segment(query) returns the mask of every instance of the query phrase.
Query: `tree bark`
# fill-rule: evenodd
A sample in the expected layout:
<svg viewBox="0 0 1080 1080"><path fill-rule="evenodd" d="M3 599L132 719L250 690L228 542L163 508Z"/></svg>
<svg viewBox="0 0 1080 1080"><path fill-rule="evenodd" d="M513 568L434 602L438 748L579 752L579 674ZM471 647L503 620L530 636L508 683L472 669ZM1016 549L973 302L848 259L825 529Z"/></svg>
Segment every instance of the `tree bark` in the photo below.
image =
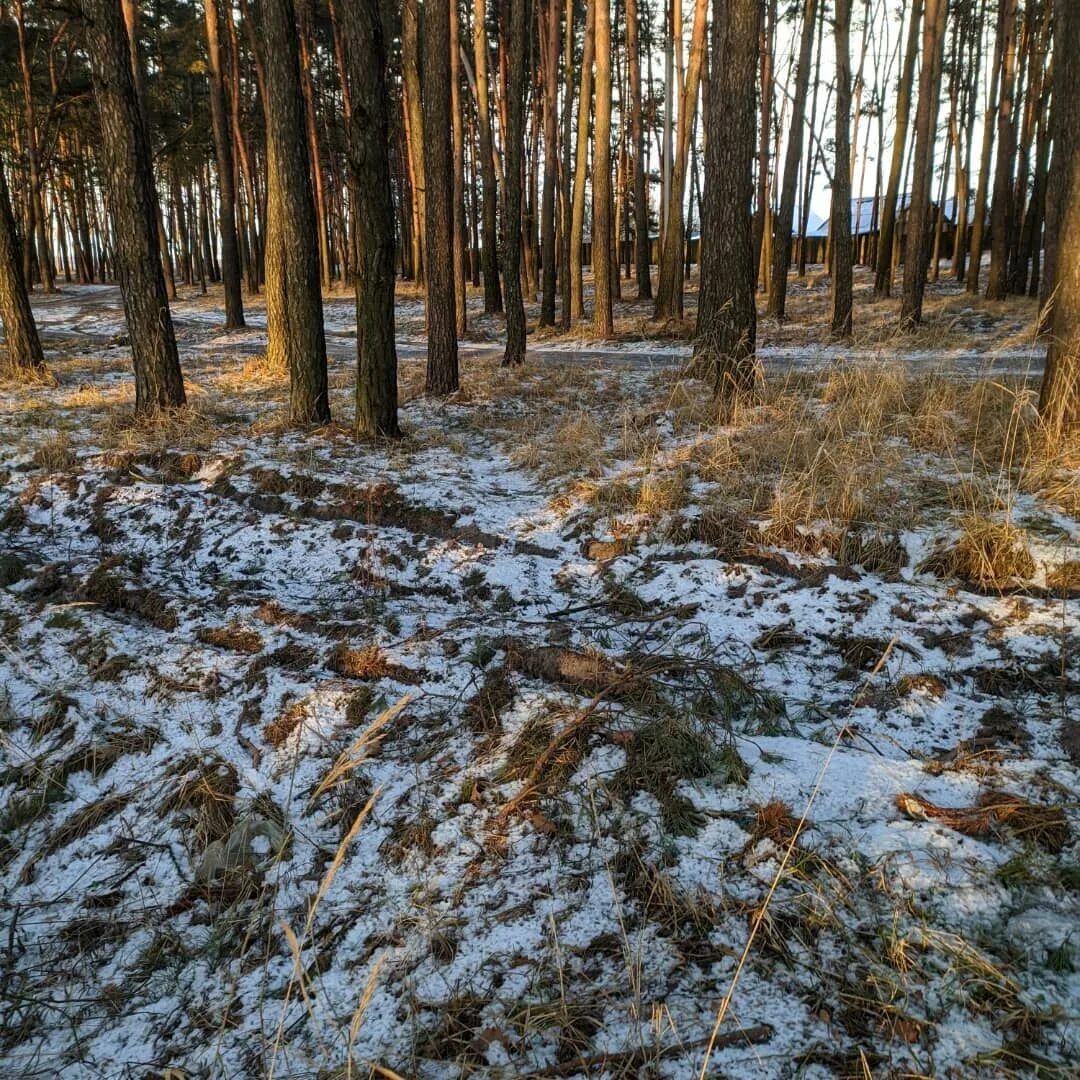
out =
<svg viewBox="0 0 1080 1080"><path fill-rule="evenodd" d="M571 237L573 217L573 202L571 194L573 162L574 50L574 14L575 0L569 0L566 4L566 24L564 38L563 80L564 84L562 150L562 216L561 220L559 289L561 294L560 327L565 331L571 328Z"/></svg>
<svg viewBox="0 0 1080 1080"><path fill-rule="evenodd" d="M449 395L459 388L458 355L455 325L455 274L453 252L453 215L452 118L449 68L450 6L447 0L431 0L425 7L422 34L423 64L423 116L425 232L425 277L427 288L426 310L428 343L426 392L436 395Z"/></svg>
<svg viewBox="0 0 1080 1080"><path fill-rule="evenodd" d="M630 109L634 220L634 257L639 301L653 298L651 280L647 162L643 128L638 0L626 0L626 40Z"/></svg>
<svg viewBox="0 0 1080 1080"><path fill-rule="evenodd" d="M817 14L817 0L805 0L801 34L799 58L779 209L775 219L771 277L767 313L781 321L785 315L788 268L791 260L791 245L797 182L802 152L807 95Z"/></svg>
<svg viewBox="0 0 1080 1080"><path fill-rule="evenodd" d="M851 0L836 0L834 18L836 57L836 108L835 161L832 192L831 220L832 272L832 307L831 332L834 337L849 337L852 331L853 254L851 228L851 158L850 137L851 87L850 34Z"/></svg>
<svg viewBox="0 0 1080 1080"><path fill-rule="evenodd" d="M909 329L921 322L929 247L930 201L939 95L944 51L948 0L926 0L923 30L923 61L920 76L911 195L905 239L903 293L901 308L901 325Z"/></svg>
<svg viewBox="0 0 1080 1080"><path fill-rule="evenodd" d="M528 39L530 23L530 0L509 0L509 62L507 114L508 124L506 133L503 223L504 275L507 323L507 336L503 367L524 363L526 347L526 330L521 271L522 251L522 168Z"/></svg>
<svg viewBox="0 0 1080 1080"><path fill-rule="evenodd" d="M684 249L684 203L691 134L697 107L705 49L708 0L696 0L689 62L682 90L670 183L668 215L665 223L654 317L660 319L683 314L680 268Z"/></svg>
<svg viewBox="0 0 1080 1080"><path fill-rule="evenodd" d="M449 49L452 125L453 179L453 255L455 279L455 331L458 339L467 333L467 284L468 276L467 255L468 245L465 208L465 169L464 130L460 89L459 15L457 0L444 0L450 5L449 20Z"/></svg>
<svg viewBox="0 0 1080 1080"><path fill-rule="evenodd" d="M758 0L713 0L712 81L706 120L704 197L701 233L702 253L699 306L694 356L709 367L715 393L728 413L739 399L753 391L760 377L756 359L756 278L752 209L755 142L755 87L761 12Z"/></svg>
<svg viewBox="0 0 1080 1080"><path fill-rule="evenodd" d="M261 43L264 65L275 73L267 83L265 103L267 174L266 284L269 361L288 369L290 380L290 420L296 424L327 423L330 415L316 223L299 63L298 37L292 0L261 0Z"/></svg>
<svg viewBox="0 0 1080 1080"><path fill-rule="evenodd" d="M43 353L31 308L21 264L21 254L4 169L0 166L0 315L4 327L9 369L18 375L43 373L45 367Z"/></svg>
<svg viewBox="0 0 1080 1080"><path fill-rule="evenodd" d="M886 297L891 294L893 274L893 256L898 205L901 196L900 187L908 141L911 102L917 61L923 4L922 0L912 0L907 40L902 71L898 85L891 161L880 219L875 281L875 296Z"/></svg>
<svg viewBox="0 0 1080 1080"><path fill-rule="evenodd" d="M415 279L419 284L424 281L424 260L426 253L425 231L427 218L426 203L426 154L419 55L420 49L417 0L403 0L402 7L401 50L403 112L413 185L413 268ZM445 52L439 59L440 64L446 64Z"/></svg>
<svg viewBox="0 0 1080 1080"><path fill-rule="evenodd" d="M544 136L544 184L541 211L542 298L539 324L544 327L555 326L557 266L556 235L556 199L559 169L558 146L558 97L560 50L560 30L562 18L562 0L547 0L544 5L545 17L543 30L546 34L546 48L543 52L544 72L543 126Z"/></svg>
<svg viewBox="0 0 1080 1080"><path fill-rule="evenodd" d="M482 257L486 314L498 314L504 310L499 274L498 247L498 223L497 219L498 195L493 149L489 80L488 43L486 24L487 6L488 0L475 0L474 23L474 61L476 69L476 89L481 179L482 184L483 246Z"/></svg>
<svg viewBox="0 0 1080 1080"><path fill-rule="evenodd" d="M160 258L158 235L158 213L147 134L137 98L128 36L119 6L112 0L81 0L102 138L100 153L108 189L116 243L116 271L122 294L133 356L136 385L136 412L142 414L185 405L185 394Z"/></svg>
<svg viewBox="0 0 1080 1080"><path fill-rule="evenodd" d="M340 23L346 43L347 77L350 89L350 120L348 132L349 165L354 190L364 193L354 207L357 345L356 430L358 437L399 437L394 299L395 213L391 183L386 41L379 0L354 0L342 6Z"/></svg>
<svg viewBox="0 0 1080 1080"><path fill-rule="evenodd" d="M612 88L611 65L610 0L595 0L595 81L596 111L593 154L593 217L592 244L594 279L594 331L599 338L610 338L613 332L612 289L612 198L611 143Z"/></svg>
<svg viewBox="0 0 1080 1080"><path fill-rule="evenodd" d="M593 70L595 58L595 17L598 0L588 0L580 84L576 141L576 157L573 193L571 236L571 323L576 322L584 318L583 259L584 226L589 142L589 120L592 110L593 84Z"/></svg>
<svg viewBox="0 0 1080 1080"><path fill-rule="evenodd" d="M1012 182L1016 143L1016 127L1014 111L1014 101L1016 88L1017 16L1017 0L1004 0L1002 15L1003 44L1001 62L1000 91L997 116L997 155L994 178L994 189L991 213L991 258L985 295L987 299L998 300L1004 299L1008 290L1008 254L1012 236L1014 211Z"/></svg>
<svg viewBox="0 0 1080 1080"><path fill-rule="evenodd" d="M1049 346L1040 402L1042 424L1052 444L1080 429L1080 258L1076 257L1080 247L1080 11L1072 0L1056 0L1054 7L1054 61L1052 111L1053 153L1049 186L1055 241L1052 265L1048 253L1047 270L1051 308ZM1049 236L1051 223L1048 215L1047 230Z"/></svg>

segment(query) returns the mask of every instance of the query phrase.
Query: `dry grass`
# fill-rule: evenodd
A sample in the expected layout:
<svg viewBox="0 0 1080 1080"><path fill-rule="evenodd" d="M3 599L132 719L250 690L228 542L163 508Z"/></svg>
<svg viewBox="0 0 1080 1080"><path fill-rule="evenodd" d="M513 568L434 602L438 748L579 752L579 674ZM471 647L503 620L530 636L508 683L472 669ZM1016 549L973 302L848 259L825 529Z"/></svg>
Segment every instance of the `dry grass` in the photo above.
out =
<svg viewBox="0 0 1080 1080"><path fill-rule="evenodd" d="M1060 852L1070 838L1070 830L1063 809L1059 806L1038 806L1019 796L996 792L985 792L972 807L942 808L915 794L903 793L896 797L897 807L905 816L915 820L939 821L948 827L971 836L990 837L1006 832L1020 839L1033 842L1051 852Z"/></svg>
<svg viewBox="0 0 1080 1080"><path fill-rule="evenodd" d="M115 449L139 452L174 450L204 451L212 447L220 438L223 433L221 418L189 404L179 409L157 412L147 416L133 416L125 411L115 411L106 416L100 427L100 435L105 444Z"/></svg>
<svg viewBox="0 0 1080 1080"><path fill-rule="evenodd" d="M32 456L32 464L51 473L62 472L72 469L76 463L77 457L70 437L64 433L60 433L37 447Z"/></svg>
<svg viewBox="0 0 1080 1080"><path fill-rule="evenodd" d="M408 684L416 684L420 679L417 673L401 665L389 661L381 648L374 644L355 649L341 644L332 649L325 663L328 669L344 677L361 680L375 680L387 678Z"/></svg>
<svg viewBox="0 0 1080 1080"><path fill-rule="evenodd" d="M941 541L918 567L919 572L929 572L944 578L957 578L966 584L982 591L1002 592L1021 586L1036 573L1036 565L1028 547L1025 532L1007 521L994 521L969 515L960 521L960 535L954 540Z"/></svg>
<svg viewBox="0 0 1080 1080"><path fill-rule="evenodd" d="M197 631L196 636L200 642L219 648L249 655L253 655L262 651L264 645L262 637L255 631L235 623L219 627L204 627Z"/></svg>

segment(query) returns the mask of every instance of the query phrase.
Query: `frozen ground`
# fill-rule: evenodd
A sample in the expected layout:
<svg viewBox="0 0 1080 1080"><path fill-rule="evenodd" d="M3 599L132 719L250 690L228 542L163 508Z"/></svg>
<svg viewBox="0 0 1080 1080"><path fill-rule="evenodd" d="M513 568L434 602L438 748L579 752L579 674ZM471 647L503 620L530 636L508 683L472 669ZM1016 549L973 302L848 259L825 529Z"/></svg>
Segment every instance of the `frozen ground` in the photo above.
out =
<svg viewBox="0 0 1080 1080"><path fill-rule="evenodd" d="M121 332L103 293L44 302L58 387L0 387L0 867L0 1075L15 1077L260 1077L697 1076L720 1003L754 932L708 1071L713 1077L1066 1076L1077 1059L1077 785L1080 756L1075 473L1049 495L1009 489L1008 515L1025 533L1033 561L999 591L932 574L922 560L956 532L970 471L927 443L902 449L922 479L886 494L887 518L794 527L760 499L792 478L764 463L780 399L731 428L718 428L699 385L606 356L505 374L480 353L467 360L462 394L443 404L417 394L418 365L404 365L403 444L357 446L342 427L298 434L281 427L282 380L218 337L209 316L179 323L193 415L155 428L132 427L126 351L94 336ZM348 421L352 364L335 350L334 414ZM344 343L349 319L342 301L330 318ZM902 441L890 427L873 461ZM806 409L840 408L830 391ZM761 484L742 492L748 461Z"/></svg>

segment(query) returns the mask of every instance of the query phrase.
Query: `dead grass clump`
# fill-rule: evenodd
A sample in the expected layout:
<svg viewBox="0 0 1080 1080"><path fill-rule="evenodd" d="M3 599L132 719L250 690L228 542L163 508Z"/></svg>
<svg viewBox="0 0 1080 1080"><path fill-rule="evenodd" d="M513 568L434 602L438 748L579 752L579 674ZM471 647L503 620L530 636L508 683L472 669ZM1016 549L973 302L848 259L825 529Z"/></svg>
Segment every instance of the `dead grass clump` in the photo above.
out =
<svg viewBox="0 0 1080 1080"><path fill-rule="evenodd" d="M1036 565L1027 546L1024 531L1006 521L995 521L969 515L960 522L960 534L954 541L940 541L916 569L921 573L930 573L943 578L955 578L982 591L1003 592L1021 585L1036 573Z"/></svg>
<svg viewBox="0 0 1080 1080"><path fill-rule="evenodd" d="M748 844L748 848L764 840L769 840L779 848L786 848L799 831L799 821L794 816L790 807L781 800L775 800L756 808L755 817L750 829L751 839Z"/></svg>
<svg viewBox="0 0 1080 1080"><path fill-rule="evenodd" d="M265 725L263 729L263 737L266 742L275 749L279 749L283 746L302 723L305 715L305 703L301 701L287 705L277 717Z"/></svg>
<svg viewBox="0 0 1080 1080"><path fill-rule="evenodd" d="M1056 592L1070 593L1080 589L1080 560L1066 560L1048 572L1047 577L1047 587Z"/></svg>
<svg viewBox="0 0 1080 1080"><path fill-rule="evenodd" d="M111 414L102 424L101 434L115 449L145 452L178 449L189 451L206 451L221 435L220 423L212 416L189 405L178 409L158 411L148 415L132 416L126 413Z"/></svg>
<svg viewBox="0 0 1080 1080"><path fill-rule="evenodd" d="M905 816L918 821L934 820L964 834L982 838L998 836L1003 831L1026 841L1030 841L1053 853L1060 852L1070 838L1070 830L1063 809L1033 804L1019 796L998 792L985 792L972 807L942 808L915 794L903 793L896 796L896 806Z"/></svg>
<svg viewBox="0 0 1080 1080"><path fill-rule="evenodd" d="M88 577L82 588L82 595L89 601L108 611L122 611L144 619L163 630L174 630L179 622L178 617L163 595L154 589L142 588L129 588L114 571L120 565L122 560L110 559L101 563Z"/></svg>
<svg viewBox="0 0 1080 1080"><path fill-rule="evenodd" d="M575 473L595 476L605 455L606 434L604 428L588 413L582 412L577 416L564 422L546 437L539 453L541 474L550 479Z"/></svg>
<svg viewBox="0 0 1080 1080"><path fill-rule="evenodd" d="M715 924L717 915L715 907L704 894L693 895L683 888L648 858L641 845L634 845L626 848L616 856L613 866L614 875L621 883L628 898L636 903L643 918L657 925L662 933L669 937L694 939L708 934Z"/></svg>
<svg viewBox="0 0 1080 1080"><path fill-rule="evenodd" d="M559 646L530 646L511 641L505 643L508 671L520 671L528 677L554 683L583 696L602 694L615 697L639 694L645 689L643 678L629 666L621 664L600 652L573 650Z"/></svg>
<svg viewBox="0 0 1080 1080"><path fill-rule="evenodd" d="M127 755L146 753L160 740L160 733L156 728L131 726L106 738L79 746L60 761L49 773L49 782L63 787L69 777L83 771L89 772L95 779L101 777L121 758Z"/></svg>
<svg viewBox="0 0 1080 1080"><path fill-rule="evenodd" d="M895 578L908 563L907 551L898 534L879 531L864 531L848 528L841 536L836 558L840 564L861 566L869 572Z"/></svg>
<svg viewBox="0 0 1080 1080"><path fill-rule="evenodd" d="M49 836L36 859L53 854L75 841L87 835L126 806L130 800L130 793L124 792L114 794L98 800L77 811Z"/></svg>
<svg viewBox="0 0 1080 1080"><path fill-rule="evenodd" d="M332 649L326 661L327 668L333 672L344 677L362 680L375 680L387 678L413 686L421 681L418 673L401 665L389 661L380 646L373 644L356 649L352 649L342 643Z"/></svg>
<svg viewBox="0 0 1080 1080"><path fill-rule="evenodd" d="M159 806L158 811L162 817L177 811L186 811L200 850L229 833L235 818L234 800L240 785L235 766L219 758L204 760L188 757L166 775L166 784L174 785Z"/></svg>
<svg viewBox="0 0 1080 1080"><path fill-rule="evenodd" d="M196 638L204 644L252 656L262 651L264 643L262 638L256 631L243 627L235 622L219 627L203 627L197 631Z"/></svg>
<svg viewBox="0 0 1080 1080"><path fill-rule="evenodd" d="M681 508L685 504L690 493L689 478L683 470L675 470L666 473L650 475L642 481L635 505L636 512L652 520Z"/></svg>
<svg viewBox="0 0 1080 1080"><path fill-rule="evenodd" d="M37 447L31 459L35 466L51 473L62 472L72 469L76 463L77 458L68 435L61 433Z"/></svg>
<svg viewBox="0 0 1080 1080"><path fill-rule="evenodd" d="M478 734L492 734L502 730L501 715L515 701L516 693L505 669L500 667L487 674L481 687L474 697L466 704L463 715L471 730Z"/></svg>
<svg viewBox="0 0 1080 1080"><path fill-rule="evenodd" d="M278 601L272 600L263 603L255 610L254 617L267 625L276 626L285 626L304 631L316 629L317 621L311 616L286 610Z"/></svg>

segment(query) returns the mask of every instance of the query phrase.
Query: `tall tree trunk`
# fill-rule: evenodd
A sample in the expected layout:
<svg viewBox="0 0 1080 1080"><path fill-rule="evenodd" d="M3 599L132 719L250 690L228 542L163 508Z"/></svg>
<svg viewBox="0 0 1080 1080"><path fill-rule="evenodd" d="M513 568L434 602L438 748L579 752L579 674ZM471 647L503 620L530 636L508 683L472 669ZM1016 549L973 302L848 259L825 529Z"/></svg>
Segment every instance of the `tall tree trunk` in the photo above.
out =
<svg viewBox="0 0 1080 1080"><path fill-rule="evenodd" d="M593 72L595 57L595 28L597 3L607 0L588 0L581 72L576 143L576 157L573 190L571 241L571 321L576 322L584 318L583 257L584 228L589 150L589 120L592 110L593 86Z"/></svg>
<svg viewBox="0 0 1080 1080"><path fill-rule="evenodd" d="M403 112L409 152L413 194L413 268L416 281L420 284L424 279L424 260L426 253L425 231L427 218L426 201L426 153L423 103L420 70L419 18L417 0L403 0L402 10L401 48ZM445 65L447 61L445 51L438 59L439 65Z"/></svg>
<svg viewBox="0 0 1080 1080"><path fill-rule="evenodd" d="M348 47L344 51L350 95L350 119L348 131L349 165L353 189L364 194L353 207L355 218L355 277L358 370L356 392L356 432L359 437L399 437L394 299L395 212L391 185L386 36L382 20L380 0L354 0L342 6L341 27Z"/></svg>
<svg viewBox="0 0 1080 1080"><path fill-rule="evenodd" d="M912 0L903 68L898 85L891 160L880 220L875 282L875 296L886 297L891 293L893 274L893 256L901 181L907 147L911 104L919 44L921 19L923 11L923 0Z"/></svg>
<svg viewBox="0 0 1080 1080"><path fill-rule="evenodd" d="M833 264L832 275L832 308L831 331L834 337L848 337L852 331L853 254L851 228L851 159L850 136L851 91L850 33L851 0L836 0L834 18L836 57L836 107L835 160L833 181L830 232Z"/></svg>
<svg viewBox="0 0 1080 1080"><path fill-rule="evenodd" d="M771 225L769 212L770 196L769 174L770 156L770 134L774 94L773 77L773 46L777 16L777 0L769 0L764 10L759 31L760 81L761 89L759 105L757 203L754 225L754 236L755 268L763 265L763 247L767 228Z"/></svg>
<svg viewBox="0 0 1080 1080"><path fill-rule="evenodd" d="M638 0L626 0L626 40L630 109L634 218L634 254L639 300L652 299L651 282L647 162L643 127Z"/></svg>
<svg viewBox="0 0 1080 1080"><path fill-rule="evenodd" d="M447 0L430 0L425 9L422 32L423 66L423 116L425 232L425 277L427 288L426 312L428 343L426 389L429 394L448 395L459 388L458 353L455 326L455 281L453 233L453 167L452 163L450 70L448 60L450 36L450 6Z"/></svg>
<svg viewBox="0 0 1080 1080"><path fill-rule="evenodd" d="M56 292L51 251L47 240L39 136L34 99L28 46L26 41L23 0L15 0L14 7L20 68L23 89L27 137L26 145L29 170L29 185L28 198L32 228L32 234L27 237L27 248L36 238L37 248L37 260L44 292L51 293Z"/></svg>
<svg viewBox="0 0 1080 1080"><path fill-rule="evenodd" d="M781 321L785 315L788 270L791 260L791 247L798 174L801 160L807 96L817 15L817 0L804 0L803 24L801 32L799 56L779 209L775 219L772 266L767 313Z"/></svg>
<svg viewBox="0 0 1080 1080"><path fill-rule="evenodd" d="M556 310L556 193L559 169L558 146L558 96L560 53L560 32L562 17L562 0L547 0L543 8L545 15L543 31L546 35L546 48L542 51L544 88L543 109L544 151L544 183L541 211L541 250L543 269L541 311L539 322L541 326L554 326Z"/></svg>
<svg viewBox="0 0 1080 1080"><path fill-rule="evenodd" d="M86 23L86 36L102 137L100 153L108 189L116 243L116 271L122 295L134 362L137 414L184 406L185 394L161 264L158 237L159 220L147 133L137 98L128 35L116 0L80 0L80 9Z"/></svg>
<svg viewBox="0 0 1080 1080"><path fill-rule="evenodd" d="M129 50L136 100L145 133L147 146L151 146L151 127L145 82L144 66L139 41L139 0L120 0L125 28L129 44ZM177 294L174 272L161 207L155 187L153 193L158 244L167 291L168 298L176 300Z"/></svg>
<svg viewBox="0 0 1080 1080"><path fill-rule="evenodd" d="M459 14L457 0L443 0L449 4L449 53L451 97L453 169L453 255L455 282L455 332L458 339L467 333L467 315L468 245L465 206L465 165L464 132L460 87Z"/></svg>
<svg viewBox="0 0 1080 1080"><path fill-rule="evenodd" d="M695 0L695 11L691 40L690 60L682 93L678 118L676 144L671 171L670 201L663 242L654 317L660 319L682 314L682 298L680 271L683 256L684 234L684 201L691 132L696 111L705 52L708 0Z"/></svg>
<svg viewBox="0 0 1080 1080"><path fill-rule="evenodd" d="M526 347L526 330L521 271L522 253L522 166L524 135L525 96L528 77L528 40L531 21L530 0L509 0L509 61L507 115L508 123L506 132L503 225L504 272L507 322L507 336L503 367L524 363Z"/></svg>
<svg viewBox="0 0 1080 1080"><path fill-rule="evenodd" d="M293 0L297 21L301 82L307 138L309 146L309 155L317 232L321 287L327 290L331 287L332 263L328 225L328 201L326 193L312 73L314 62L312 43L314 33L311 0Z"/></svg>
<svg viewBox="0 0 1080 1080"><path fill-rule="evenodd" d="M1016 143L1016 128L1014 110L1014 101L1016 89L1017 19L1018 0L1004 0L1002 12L1003 41L997 123L997 154L991 215L991 258L985 295L987 299L998 300L1004 299L1008 290L1008 253L1011 242L1014 215L1012 182Z"/></svg>
<svg viewBox="0 0 1080 1080"><path fill-rule="evenodd" d="M264 51L263 63L275 73L268 81L265 102L267 173L266 286L269 361L288 369L290 380L290 420L296 424L324 423L330 420L326 354L317 244L318 237L300 76L298 36L292 0L261 0L260 43Z"/></svg>
<svg viewBox="0 0 1080 1080"><path fill-rule="evenodd" d="M43 372L45 367L43 353L32 312L21 265L21 254L4 169L0 166L0 315L4 327L9 369L16 374L34 374Z"/></svg>
<svg viewBox="0 0 1080 1080"><path fill-rule="evenodd" d="M1046 274L1051 305L1049 345L1040 403L1043 426L1051 443L1080 429L1080 258L1076 257L1080 247L1080 11L1072 0L1054 0L1054 62L1052 108L1053 154L1049 184L1047 234L1055 234L1052 257L1048 250Z"/></svg>
<svg viewBox="0 0 1080 1080"><path fill-rule="evenodd" d="M923 30L923 61L920 76L913 165L912 189L905 240L903 297L901 307L901 324L909 329L921 322L929 247L930 199L938 107L945 37L948 0L926 0Z"/></svg>
<svg viewBox="0 0 1080 1080"><path fill-rule="evenodd" d="M561 295L560 325L563 330L569 330L571 325L571 237L573 214L573 202L571 193L573 165L574 45L574 16L575 0L567 0L564 42L563 83L564 87L562 149L562 214L560 234L560 261L559 284Z"/></svg>
<svg viewBox="0 0 1080 1080"><path fill-rule="evenodd" d="M474 23L474 61L476 69L476 89L482 189L483 241L483 263L485 314L497 314L504 310L499 276L497 211L498 197L493 145L489 81L488 40L486 22L488 0L475 0Z"/></svg>
<svg viewBox="0 0 1080 1080"><path fill-rule="evenodd" d="M979 171L974 206L969 252L969 267L966 277L966 292L970 295L977 295L979 291L987 212L987 204L995 126L998 87L1000 78L1001 60L1004 43L1004 27L1005 5L1000 4L993 58L990 70L991 76L983 129Z"/></svg>
<svg viewBox="0 0 1080 1080"><path fill-rule="evenodd" d="M756 279L752 211L755 140L755 88L761 12L758 0L713 0L712 81L706 119L704 199L701 233L702 257L695 357L710 367L716 395L729 413L741 397L753 391L759 376L756 360Z"/></svg>
<svg viewBox="0 0 1080 1080"><path fill-rule="evenodd" d="M595 81L596 111L593 154L593 218L592 241L594 280L594 331L599 338L610 338L613 333L612 290L612 194L611 149L612 82L611 70L612 52L610 26L610 0L595 0Z"/></svg>

